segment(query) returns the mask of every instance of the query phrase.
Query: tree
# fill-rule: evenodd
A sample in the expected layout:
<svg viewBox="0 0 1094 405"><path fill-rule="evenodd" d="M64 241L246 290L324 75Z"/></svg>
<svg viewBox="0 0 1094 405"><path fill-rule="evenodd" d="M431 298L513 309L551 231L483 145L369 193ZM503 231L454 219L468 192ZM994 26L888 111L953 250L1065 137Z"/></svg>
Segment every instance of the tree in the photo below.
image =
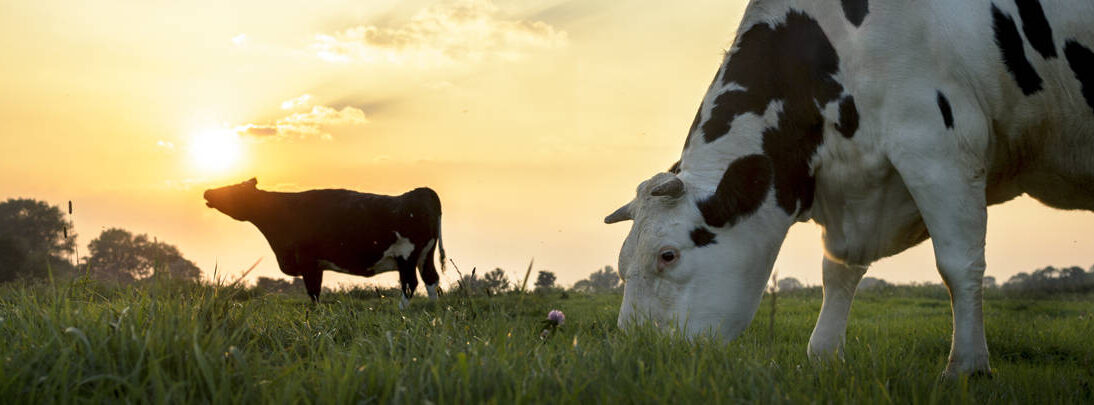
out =
<svg viewBox="0 0 1094 405"><path fill-rule="evenodd" d="M85 260L91 274L98 278L124 282L130 282L152 276L197 281L200 277L200 271L194 263L184 258L176 247L156 240L150 240L146 234L134 235L128 231L116 227L104 231L88 245L90 255Z"/></svg>
<svg viewBox="0 0 1094 405"><path fill-rule="evenodd" d="M152 244L148 245L145 254L146 257L153 266L153 272L152 277L157 278L164 277L178 280L197 281L201 279L201 270L191 261L184 258L177 247L161 242L154 240Z"/></svg>
<svg viewBox="0 0 1094 405"><path fill-rule="evenodd" d="M984 276L982 282L983 288L988 289L993 289L997 287L997 281L995 277L991 276Z"/></svg>
<svg viewBox="0 0 1094 405"><path fill-rule="evenodd" d="M557 279L553 272L545 271L540 271L534 284L537 291L548 291L556 288L555 283Z"/></svg>
<svg viewBox="0 0 1094 405"><path fill-rule="evenodd" d="M620 277L610 265L605 267L591 274L588 279L578 281L574 286L574 290L591 293L609 292L617 289L620 285Z"/></svg>
<svg viewBox="0 0 1094 405"><path fill-rule="evenodd" d="M871 277L864 277L860 282L857 289L863 290L867 290L877 288L882 288L887 287L891 284L882 279Z"/></svg>
<svg viewBox="0 0 1094 405"><path fill-rule="evenodd" d="M267 292L288 293L295 291L300 292L306 291L305 290L303 279L298 277L293 278L291 282L283 279L279 279L264 277L259 277L257 282L256 287Z"/></svg>
<svg viewBox="0 0 1094 405"><path fill-rule="evenodd" d="M782 292L791 291L803 288L803 284L797 279L792 277L786 277L778 280L777 285L777 291Z"/></svg>
<svg viewBox="0 0 1094 405"><path fill-rule="evenodd" d="M1075 266L1063 268L1056 268L1052 266L1047 266L1029 273L1019 273L1011 277L1002 287L1005 291L1018 292L1024 294L1040 294L1064 292L1080 292L1094 290L1094 272L1086 273L1081 267Z"/></svg>
<svg viewBox="0 0 1094 405"><path fill-rule="evenodd" d="M55 273L69 269L71 265L66 258L74 246L74 235L65 236L72 227L59 207L52 206L45 202L31 199L9 199L0 204L0 282L13 280L22 277L44 277L49 269L53 269Z"/></svg>
<svg viewBox="0 0 1094 405"><path fill-rule="evenodd" d="M483 286L489 296L503 293L509 290L511 286L510 281L504 271L500 268L496 268L496 269L485 274L482 281Z"/></svg>

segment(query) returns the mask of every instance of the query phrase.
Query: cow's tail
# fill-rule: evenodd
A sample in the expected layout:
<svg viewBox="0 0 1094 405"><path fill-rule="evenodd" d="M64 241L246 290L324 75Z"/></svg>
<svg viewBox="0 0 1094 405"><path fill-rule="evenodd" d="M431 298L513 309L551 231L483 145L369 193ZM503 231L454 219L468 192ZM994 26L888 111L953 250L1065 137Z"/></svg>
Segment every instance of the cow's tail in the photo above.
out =
<svg viewBox="0 0 1094 405"><path fill-rule="evenodd" d="M436 228L437 246L439 253L440 269L443 274L446 270L446 263L447 259L443 244L442 229L442 211L440 198L435 191L429 188L424 188L432 198L436 211Z"/></svg>
<svg viewBox="0 0 1094 405"><path fill-rule="evenodd" d="M437 233L437 243L439 252L440 266L442 273L446 272L446 263L447 259L443 244L443 239L441 229L441 218L442 217L438 216Z"/></svg>

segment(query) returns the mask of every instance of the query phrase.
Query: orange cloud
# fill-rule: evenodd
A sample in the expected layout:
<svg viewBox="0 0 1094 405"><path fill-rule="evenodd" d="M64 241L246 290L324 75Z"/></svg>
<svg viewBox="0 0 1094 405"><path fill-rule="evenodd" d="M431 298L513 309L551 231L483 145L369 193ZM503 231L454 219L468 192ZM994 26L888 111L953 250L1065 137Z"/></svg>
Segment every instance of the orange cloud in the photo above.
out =
<svg viewBox="0 0 1094 405"><path fill-rule="evenodd" d="M285 139L310 139L317 138L325 140L334 139L328 129L335 127L359 126L369 123L362 109L347 106L340 109L324 106L314 106L311 110L304 112L298 112L281 118L272 123L266 124L247 124L236 127L237 133L262 139L268 138ZM289 103L301 98L284 102Z"/></svg>
<svg viewBox="0 0 1094 405"><path fill-rule="evenodd" d="M394 27L363 25L353 27L334 34L318 34L311 46L318 58L332 62L387 63L425 67L443 66L458 63L470 63L493 59L510 60L519 59L534 50L564 47L568 43L567 33L541 21L512 20L503 18L497 7L488 0L458 0L445 2L419 11L405 25Z"/></svg>

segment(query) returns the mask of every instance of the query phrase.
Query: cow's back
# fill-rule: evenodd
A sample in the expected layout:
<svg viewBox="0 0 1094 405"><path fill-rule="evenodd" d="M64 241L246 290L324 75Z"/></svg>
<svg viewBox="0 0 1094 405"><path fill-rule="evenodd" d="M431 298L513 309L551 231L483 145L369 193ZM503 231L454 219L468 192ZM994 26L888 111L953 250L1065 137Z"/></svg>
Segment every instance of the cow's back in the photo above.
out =
<svg viewBox="0 0 1094 405"><path fill-rule="evenodd" d="M1051 1L1020 1L1021 7L1013 0L955 2L943 0L909 2L897 0L863 0L870 10L857 27L836 7L808 2L802 6L813 9L840 56L840 79L859 105L861 118L860 142L905 142L892 132L897 112L884 110L898 99L921 97L923 110L907 114L928 123L941 122L960 139L960 145L981 149L988 174L990 201L1001 202L1025 192L1050 205L1061 208L1094 209L1094 109L1094 2L1083 0ZM987 127L986 137L963 129Z"/></svg>

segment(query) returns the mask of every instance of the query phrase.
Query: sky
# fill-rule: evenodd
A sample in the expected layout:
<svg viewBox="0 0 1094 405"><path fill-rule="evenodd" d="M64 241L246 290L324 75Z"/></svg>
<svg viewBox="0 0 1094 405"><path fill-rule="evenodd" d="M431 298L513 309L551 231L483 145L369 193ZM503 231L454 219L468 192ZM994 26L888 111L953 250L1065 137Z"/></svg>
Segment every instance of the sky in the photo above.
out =
<svg viewBox="0 0 1094 405"><path fill-rule="evenodd" d="M284 1L74 1L0 2L0 198L29 197L61 205L72 199L81 252L104 228L119 227L173 244L206 272L234 278L258 259L262 261L248 277L283 277L265 240L251 224L235 221L203 205L202 190L258 177L259 188L280 191L338 188L396 195L422 185L435 189L442 197L445 248L462 271L502 269L518 280L534 257L536 270L554 271L562 284L571 284L605 265L614 265L630 224L604 225L603 217L632 198L635 186L677 160L695 111L737 27L746 2L698 0L685 3L641 0ZM1025 197L990 209L986 273L1001 280L1048 265L1091 265L1094 261L1094 214L1053 210ZM805 222L792 228L776 264L780 276L820 284L820 227ZM897 282L939 282L929 244L876 263L867 275ZM394 272L369 279L327 274L325 285L398 284ZM452 270L441 276L446 284L457 279Z"/></svg>

